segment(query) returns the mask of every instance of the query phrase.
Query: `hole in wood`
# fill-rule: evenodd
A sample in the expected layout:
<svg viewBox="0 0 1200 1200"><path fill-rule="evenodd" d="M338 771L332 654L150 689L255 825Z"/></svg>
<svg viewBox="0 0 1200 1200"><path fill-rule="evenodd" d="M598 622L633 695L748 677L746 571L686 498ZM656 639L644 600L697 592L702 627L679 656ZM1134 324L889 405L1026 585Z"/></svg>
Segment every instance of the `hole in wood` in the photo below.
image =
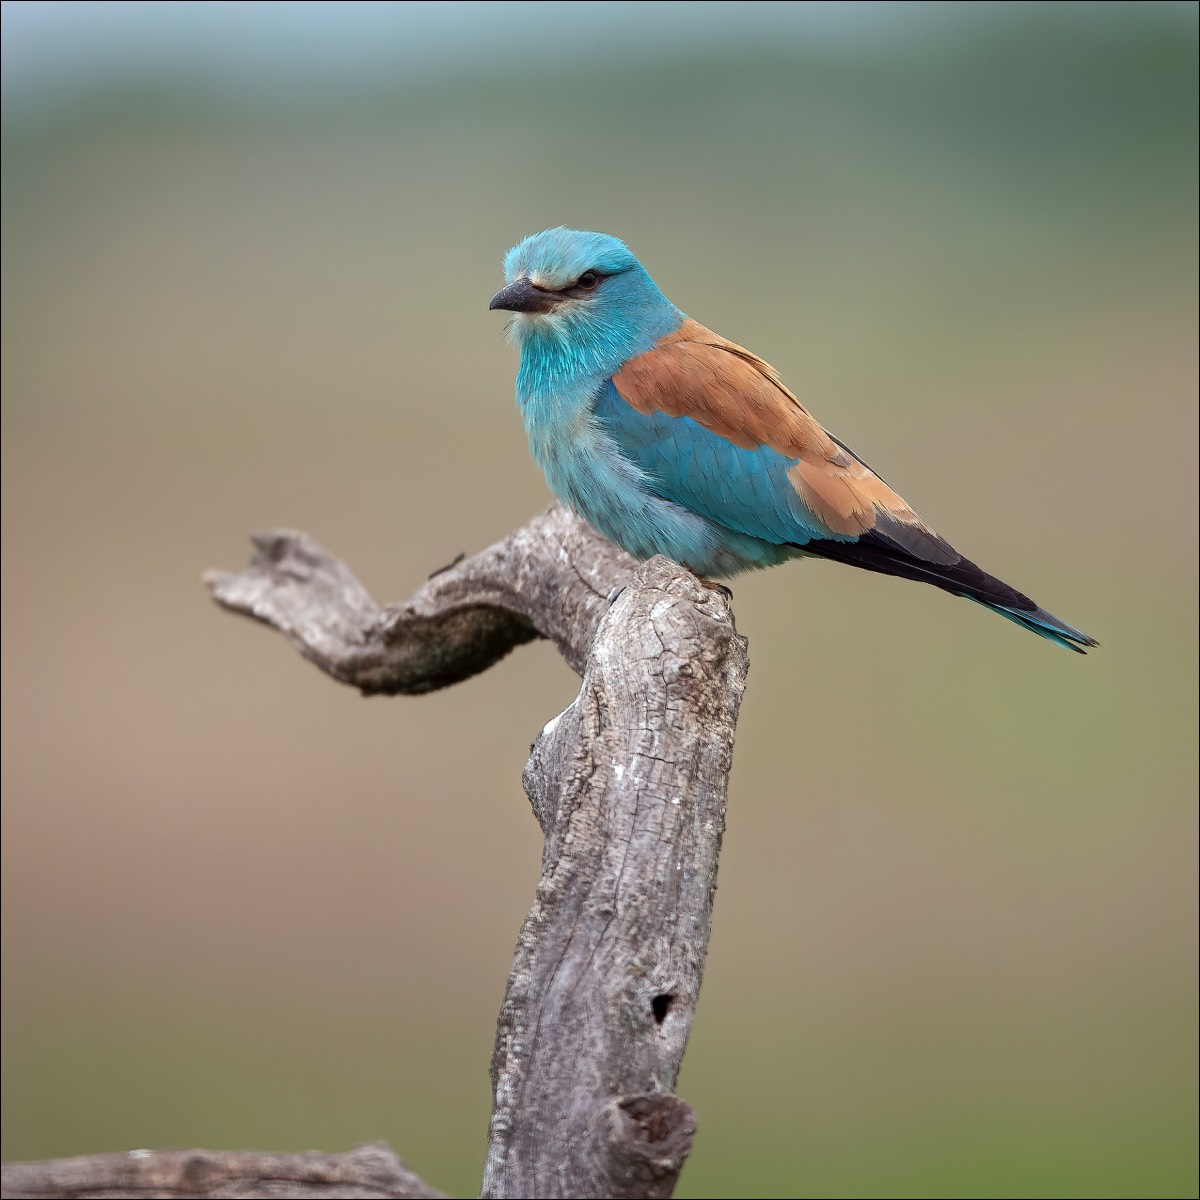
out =
<svg viewBox="0 0 1200 1200"><path fill-rule="evenodd" d="M675 998L674 994L659 994L652 999L652 1011L656 1024L662 1024L672 1007Z"/></svg>

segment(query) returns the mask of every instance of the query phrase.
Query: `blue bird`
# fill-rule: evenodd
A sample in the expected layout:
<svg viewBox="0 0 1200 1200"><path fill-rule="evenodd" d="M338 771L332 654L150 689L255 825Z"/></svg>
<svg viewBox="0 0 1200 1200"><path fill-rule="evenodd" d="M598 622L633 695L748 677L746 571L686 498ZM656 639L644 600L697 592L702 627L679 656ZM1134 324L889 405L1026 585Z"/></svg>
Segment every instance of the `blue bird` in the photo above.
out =
<svg viewBox="0 0 1200 1200"><path fill-rule="evenodd" d="M636 558L666 555L702 577L716 578L809 555L922 582L973 600L1035 633L1079 653L1098 643L958 554L855 454L814 419L768 363L689 318L669 301L627 247L615 237L559 227L529 236L508 252L504 265L506 284L488 308L516 313L510 332L521 352L515 391L531 449L552 490L589 523Z"/></svg>

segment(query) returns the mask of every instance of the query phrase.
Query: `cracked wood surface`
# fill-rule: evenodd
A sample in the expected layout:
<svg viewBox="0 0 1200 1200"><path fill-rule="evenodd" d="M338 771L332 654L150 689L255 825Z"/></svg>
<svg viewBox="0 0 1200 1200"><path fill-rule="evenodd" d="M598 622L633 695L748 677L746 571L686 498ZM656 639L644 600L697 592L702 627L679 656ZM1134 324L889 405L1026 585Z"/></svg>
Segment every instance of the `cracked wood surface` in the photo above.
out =
<svg viewBox="0 0 1200 1200"><path fill-rule="evenodd" d="M600 624L576 702L546 727L533 748L523 781L546 835L542 876L520 936L500 1017L492 1070L495 1097L483 1196L669 1197L690 1146L696 1122L689 1106L672 1095L694 1015L710 929L735 723L747 667L745 644L735 631L727 599L669 561L658 557L640 567Z"/></svg>
<svg viewBox="0 0 1200 1200"><path fill-rule="evenodd" d="M692 1143L696 1117L673 1091L691 1027L708 943L736 720L748 667L745 642L735 630L727 596L663 557L639 565L562 507L555 505L489 549L437 571L408 601L380 608L342 563L304 533L277 531L254 536L255 556L242 572L210 572L205 579L219 605L280 630L300 653L329 675L368 694L420 694L466 679L532 638L548 637L583 679L577 700L543 729L532 749L522 780L545 837L540 881L519 937L498 1024L492 1066L494 1097L482 1194L491 1197L670 1197ZM342 1156L176 1151L143 1151L5 1166L4 1196L438 1196L380 1144Z"/></svg>

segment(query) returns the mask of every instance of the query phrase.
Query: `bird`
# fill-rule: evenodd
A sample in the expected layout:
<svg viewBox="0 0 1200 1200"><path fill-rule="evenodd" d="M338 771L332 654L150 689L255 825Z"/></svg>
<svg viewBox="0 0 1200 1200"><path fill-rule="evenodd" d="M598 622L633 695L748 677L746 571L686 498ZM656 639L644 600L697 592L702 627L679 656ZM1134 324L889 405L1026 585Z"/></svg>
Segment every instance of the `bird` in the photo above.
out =
<svg viewBox="0 0 1200 1200"><path fill-rule="evenodd" d="M532 453L554 494L598 531L638 560L664 554L708 582L796 558L819 558L928 584L969 599L1060 646L1082 653L1099 643L959 554L849 447L824 429L766 361L690 318L669 300L625 243L612 235L557 227L530 235L509 250L504 260L505 286L492 297L488 309L513 313L508 334L520 351L515 393Z"/></svg>

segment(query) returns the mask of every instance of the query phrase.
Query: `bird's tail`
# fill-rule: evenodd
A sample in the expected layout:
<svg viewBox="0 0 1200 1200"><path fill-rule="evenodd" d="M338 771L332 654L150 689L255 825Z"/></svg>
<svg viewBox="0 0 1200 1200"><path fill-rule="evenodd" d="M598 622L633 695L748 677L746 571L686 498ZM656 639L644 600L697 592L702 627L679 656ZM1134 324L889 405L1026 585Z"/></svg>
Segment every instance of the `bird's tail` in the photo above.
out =
<svg viewBox="0 0 1200 1200"><path fill-rule="evenodd" d="M1026 611L981 600L976 600L987 608L1042 637L1077 653L1086 654L1084 647L1095 647L1099 645L1098 641L1069 625L1042 608L1035 606L1032 611Z"/></svg>
<svg viewBox="0 0 1200 1200"><path fill-rule="evenodd" d="M804 553L832 559L867 570L927 583L976 602L1038 635L1077 653L1087 653L1085 648L1099 645L1095 639L1060 620L1029 598L959 555L945 541L922 529L929 542L929 557L924 556L921 545L903 546L885 534L872 531L864 534L854 541L821 540L811 541L798 548Z"/></svg>

